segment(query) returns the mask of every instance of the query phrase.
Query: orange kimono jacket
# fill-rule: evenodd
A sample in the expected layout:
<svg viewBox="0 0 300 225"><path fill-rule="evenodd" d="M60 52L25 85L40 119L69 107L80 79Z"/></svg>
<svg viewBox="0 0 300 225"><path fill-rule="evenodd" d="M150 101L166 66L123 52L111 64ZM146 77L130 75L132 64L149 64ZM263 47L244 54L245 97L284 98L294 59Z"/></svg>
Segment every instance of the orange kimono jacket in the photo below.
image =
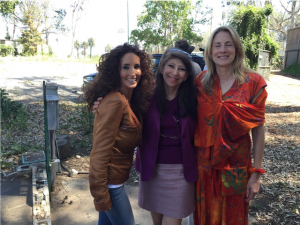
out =
<svg viewBox="0 0 300 225"><path fill-rule="evenodd" d="M245 74L245 82L238 86L236 82L233 85L224 95L222 95L219 77L215 74L215 92L211 95L206 94L202 85L202 80L205 70L196 79L198 107L198 118L195 136L195 145L197 148L197 160L199 179L196 185L197 196L196 203L196 209L194 215L194 222L198 225L248 225L248 205L245 201L245 196L247 184L249 177L248 169L251 168L251 143L249 131L253 128L265 123L265 102L267 97L267 93L265 89L266 83L260 75L256 74ZM252 102L262 88L263 92Z"/></svg>

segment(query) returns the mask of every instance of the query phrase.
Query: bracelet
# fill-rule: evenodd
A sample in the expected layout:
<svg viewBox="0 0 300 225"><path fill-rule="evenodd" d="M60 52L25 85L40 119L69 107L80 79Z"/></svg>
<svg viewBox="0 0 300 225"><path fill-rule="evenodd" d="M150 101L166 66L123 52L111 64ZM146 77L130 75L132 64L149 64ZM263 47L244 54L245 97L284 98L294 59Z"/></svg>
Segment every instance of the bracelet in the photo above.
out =
<svg viewBox="0 0 300 225"><path fill-rule="evenodd" d="M258 173L263 174L265 173L265 170L263 169L250 168L248 171L251 173L256 173L254 172Z"/></svg>

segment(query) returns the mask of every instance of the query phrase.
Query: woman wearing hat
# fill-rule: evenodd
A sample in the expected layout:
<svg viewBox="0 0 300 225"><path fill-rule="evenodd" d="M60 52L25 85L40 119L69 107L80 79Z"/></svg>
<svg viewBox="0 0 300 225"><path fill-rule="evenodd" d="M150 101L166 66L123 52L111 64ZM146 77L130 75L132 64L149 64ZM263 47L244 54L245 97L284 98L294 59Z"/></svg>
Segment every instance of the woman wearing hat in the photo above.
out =
<svg viewBox="0 0 300 225"><path fill-rule="evenodd" d="M175 43L175 47L188 53L189 54L191 54L195 48L194 46L190 46L187 41L182 39L183 40L179 40ZM194 72L195 76L193 77L196 77L201 71L202 73L201 67L195 62L191 61L192 63L193 69L194 67Z"/></svg>

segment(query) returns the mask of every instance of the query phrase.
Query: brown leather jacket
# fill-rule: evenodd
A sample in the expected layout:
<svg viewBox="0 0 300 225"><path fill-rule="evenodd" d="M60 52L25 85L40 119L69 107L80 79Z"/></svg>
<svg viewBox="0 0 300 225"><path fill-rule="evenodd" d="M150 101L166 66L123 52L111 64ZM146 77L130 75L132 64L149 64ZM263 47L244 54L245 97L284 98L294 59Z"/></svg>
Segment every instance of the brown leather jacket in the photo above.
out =
<svg viewBox="0 0 300 225"><path fill-rule="evenodd" d="M109 210L112 204L108 190L107 184L123 184L129 177L129 172L132 165L134 150L134 148L140 143L142 131L141 125L129 105L125 97L118 92L112 92L104 97L95 115L93 135L93 148L90 155L90 166L89 175L90 191L94 199L95 209L98 211L105 211Z"/></svg>

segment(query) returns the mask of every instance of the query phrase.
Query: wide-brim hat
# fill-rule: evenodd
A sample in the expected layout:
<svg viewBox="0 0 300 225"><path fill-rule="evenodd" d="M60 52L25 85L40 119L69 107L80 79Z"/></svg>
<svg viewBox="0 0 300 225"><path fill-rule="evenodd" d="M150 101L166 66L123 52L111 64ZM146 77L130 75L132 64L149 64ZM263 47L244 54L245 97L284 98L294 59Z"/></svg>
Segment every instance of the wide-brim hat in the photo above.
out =
<svg viewBox="0 0 300 225"><path fill-rule="evenodd" d="M195 48L194 46L189 46L188 50L186 52L190 54L192 53Z"/></svg>
<svg viewBox="0 0 300 225"><path fill-rule="evenodd" d="M201 51L205 51L206 47L200 47L199 50Z"/></svg>

